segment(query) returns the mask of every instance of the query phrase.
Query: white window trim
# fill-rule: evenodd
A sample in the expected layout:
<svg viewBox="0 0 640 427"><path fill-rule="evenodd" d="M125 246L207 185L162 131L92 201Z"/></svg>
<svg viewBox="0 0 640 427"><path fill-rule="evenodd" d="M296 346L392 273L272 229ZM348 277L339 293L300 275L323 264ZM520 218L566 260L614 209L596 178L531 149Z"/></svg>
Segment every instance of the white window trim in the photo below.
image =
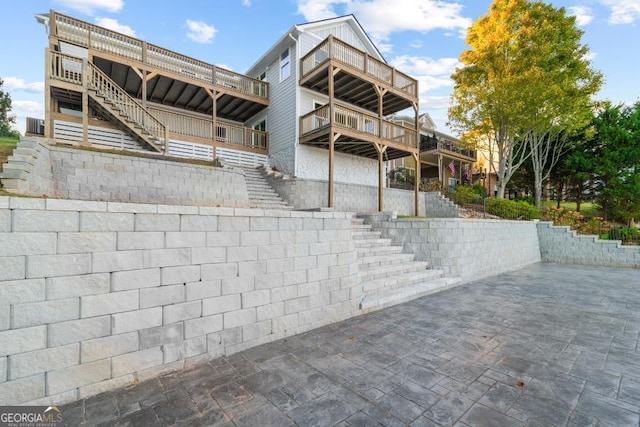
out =
<svg viewBox="0 0 640 427"><path fill-rule="evenodd" d="M280 83L290 77L292 73L291 51L290 47L286 49L288 61L288 75L284 77L283 76L283 57L284 51L280 54L279 59L279 71Z"/></svg>

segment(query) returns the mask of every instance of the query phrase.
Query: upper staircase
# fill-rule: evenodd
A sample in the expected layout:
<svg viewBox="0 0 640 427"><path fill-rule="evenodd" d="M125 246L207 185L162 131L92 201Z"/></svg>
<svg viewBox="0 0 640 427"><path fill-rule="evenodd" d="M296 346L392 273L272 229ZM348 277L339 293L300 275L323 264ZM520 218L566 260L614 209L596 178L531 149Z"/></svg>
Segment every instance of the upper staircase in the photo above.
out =
<svg viewBox="0 0 640 427"><path fill-rule="evenodd" d="M414 261L414 254L403 253L403 247L392 245L391 239L381 237L381 232L372 230L372 224L366 224L363 218L353 217L352 222L352 235L358 252L358 279L362 288L363 296L360 305L361 310L372 311L401 303L455 286L461 282L459 278L446 278L442 270L430 269L427 261Z"/></svg>
<svg viewBox="0 0 640 427"><path fill-rule="evenodd" d="M271 186L266 179L262 171L262 167L256 168L234 166L243 169L247 188L250 206L252 208L270 209L279 210L292 210L295 208L287 204L277 193Z"/></svg>
<svg viewBox="0 0 640 427"><path fill-rule="evenodd" d="M107 118L111 117L115 124L150 147L154 151L165 152L168 147L169 136L167 127L136 100L120 87L95 65L88 61L58 52L51 52L51 58L50 77L54 80L60 81L65 87L69 85L77 87L80 92L85 85L92 107L104 114Z"/></svg>

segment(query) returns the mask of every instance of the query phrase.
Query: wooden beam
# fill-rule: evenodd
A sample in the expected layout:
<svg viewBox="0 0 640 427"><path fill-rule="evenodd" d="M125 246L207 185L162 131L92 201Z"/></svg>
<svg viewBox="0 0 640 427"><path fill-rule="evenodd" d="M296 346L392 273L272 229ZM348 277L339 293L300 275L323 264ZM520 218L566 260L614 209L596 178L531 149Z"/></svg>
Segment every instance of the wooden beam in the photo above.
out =
<svg viewBox="0 0 640 427"><path fill-rule="evenodd" d="M383 157L387 147L377 143L373 143L378 153L378 211L382 212L384 208L383 198L384 178L384 161Z"/></svg>
<svg viewBox="0 0 640 427"><path fill-rule="evenodd" d="M415 173L414 196L414 216L420 216L419 205L419 196L420 174L421 170L420 169L419 154L415 153L412 153L415 163Z"/></svg>
<svg viewBox="0 0 640 427"><path fill-rule="evenodd" d="M333 63L330 60L329 64L328 75L329 79L328 83L329 105L329 114L330 118L329 123L329 127L330 131L329 136L329 148L328 171L328 208L334 208L334 159L335 145L334 122L334 75ZM332 37L330 34L329 38L330 50L332 43Z"/></svg>
<svg viewBox="0 0 640 427"><path fill-rule="evenodd" d="M81 145L85 146L89 146L88 137L88 131L89 109L88 84L88 77L89 73L88 68L88 59L83 59L82 64L82 72L83 76L82 81L83 85L82 98L82 125L83 135Z"/></svg>
<svg viewBox="0 0 640 427"><path fill-rule="evenodd" d="M153 78L158 75L158 72L156 71L150 71L152 72L147 71L146 78L147 81L151 80Z"/></svg>

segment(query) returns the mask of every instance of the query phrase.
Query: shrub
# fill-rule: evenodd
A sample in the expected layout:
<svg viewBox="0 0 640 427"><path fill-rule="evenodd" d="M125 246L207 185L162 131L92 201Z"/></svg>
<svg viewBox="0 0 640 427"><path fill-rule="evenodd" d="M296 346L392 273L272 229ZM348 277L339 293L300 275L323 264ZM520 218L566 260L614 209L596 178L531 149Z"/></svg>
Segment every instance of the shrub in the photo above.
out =
<svg viewBox="0 0 640 427"><path fill-rule="evenodd" d="M459 185L449 194L449 198L456 203L460 205L465 205L473 203L482 198L475 190L472 186Z"/></svg>
<svg viewBox="0 0 640 427"><path fill-rule="evenodd" d="M540 219L540 211L534 206L528 203L497 198L490 198L486 200L486 212L487 212L505 219L521 219L523 220Z"/></svg>

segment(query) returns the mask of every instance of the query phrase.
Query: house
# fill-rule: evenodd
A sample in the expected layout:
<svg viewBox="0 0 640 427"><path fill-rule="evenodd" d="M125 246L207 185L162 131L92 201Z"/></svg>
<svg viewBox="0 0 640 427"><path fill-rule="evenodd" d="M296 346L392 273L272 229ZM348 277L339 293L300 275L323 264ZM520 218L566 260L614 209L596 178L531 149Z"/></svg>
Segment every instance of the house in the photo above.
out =
<svg viewBox="0 0 640 427"><path fill-rule="evenodd" d="M269 106L269 85L262 80L237 73L166 49L144 41L55 12L35 17L47 27L49 39L45 64L45 105L44 136L60 143L115 149L135 150L208 160L218 157L239 163L254 165L267 164L269 149L268 135L259 114Z"/></svg>
<svg viewBox="0 0 640 427"><path fill-rule="evenodd" d="M416 119L418 114L418 84L417 80L388 65L355 17L348 15L292 26L246 73L250 75L265 75L271 89L270 106L264 112L270 136L270 165L296 178L296 186L280 186L281 191L299 203L305 198L308 205L350 208L357 205L346 203L354 192L353 185L378 188L377 209L382 210L385 178L384 162L398 158L418 155L417 129L415 125L407 126L393 122L388 117L401 111L410 110ZM375 211L376 205L368 205L364 202L357 207ZM418 194L416 188L415 198L417 206ZM323 181L326 185L313 185ZM319 196L326 190L326 197Z"/></svg>
<svg viewBox="0 0 640 427"><path fill-rule="evenodd" d="M442 190L447 191L454 188L460 184L472 184L481 179L481 173L473 173L474 168L477 158L476 150L471 149L461 140L437 130L435 124L427 112L418 118L420 149L419 159L420 169L419 173L421 189L426 190ZM394 171L401 171L400 176L407 175L413 179L416 163L413 158L406 157L389 163L388 168L392 179L396 174ZM410 127L413 123L410 118L400 117L393 120ZM394 186L393 178L390 185Z"/></svg>
<svg viewBox="0 0 640 427"><path fill-rule="evenodd" d="M409 156L417 161L419 154L418 109L418 80L388 65L353 14L345 16L293 26L243 75L54 11L35 17L48 28L49 41L46 56L44 136L59 143L151 152L167 155L212 160L219 157L231 163L255 166L268 165L290 178L274 184L283 197L299 208L333 207L352 210L383 210L385 196L404 205L403 211L413 201L413 211L419 213L419 191L397 193L385 186L385 162ZM411 123L392 121L393 114L408 112L414 117Z"/></svg>

